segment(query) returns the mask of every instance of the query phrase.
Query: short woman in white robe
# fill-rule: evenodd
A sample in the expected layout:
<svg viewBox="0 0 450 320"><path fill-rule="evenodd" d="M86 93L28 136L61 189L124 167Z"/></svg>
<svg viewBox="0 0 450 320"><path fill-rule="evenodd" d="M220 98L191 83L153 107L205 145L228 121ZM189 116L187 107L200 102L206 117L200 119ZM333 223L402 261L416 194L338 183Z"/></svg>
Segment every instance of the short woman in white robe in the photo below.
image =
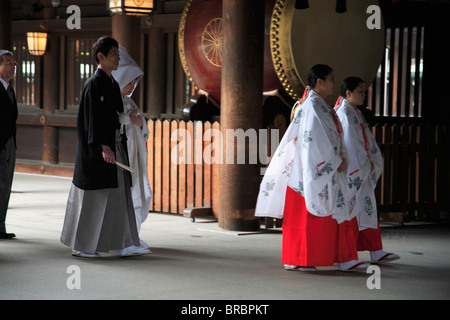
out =
<svg viewBox="0 0 450 320"><path fill-rule="evenodd" d="M342 82L341 95L335 105L335 109L343 127L344 141L349 161L348 165L347 176L349 207L352 220L347 222L354 231L358 251L370 250L372 262L386 262L400 258L395 254L382 251L381 235L378 222L377 205L374 191L383 168L383 160L381 152L362 113L357 107L363 104L365 99L365 83L358 77L348 77Z"/></svg>

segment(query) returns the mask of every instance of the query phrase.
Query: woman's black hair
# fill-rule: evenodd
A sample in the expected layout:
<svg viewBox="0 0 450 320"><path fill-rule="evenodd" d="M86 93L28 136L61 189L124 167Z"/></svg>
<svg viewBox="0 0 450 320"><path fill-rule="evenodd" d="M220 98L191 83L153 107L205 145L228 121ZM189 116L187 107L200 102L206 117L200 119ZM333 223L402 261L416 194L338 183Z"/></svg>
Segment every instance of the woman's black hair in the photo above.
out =
<svg viewBox="0 0 450 320"><path fill-rule="evenodd" d="M98 54L99 53L103 53L106 57L111 49L111 48L116 47L118 48L119 46L118 42L113 38L108 36L104 36L97 39L97 40L94 44L92 49L92 53L94 56L96 62L99 63Z"/></svg>
<svg viewBox="0 0 450 320"><path fill-rule="evenodd" d="M351 93L352 92L357 88L360 83L364 83L364 82L361 78L357 77L348 77L344 79L341 85L341 88L340 95L345 98L346 96L346 92L348 89Z"/></svg>
<svg viewBox="0 0 450 320"><path fill-rule="evenodd" d="M307 78L308 86L313 89L316 85L317 81L319 78L323 80L327 79L326 78L333 70L330 66L322 64L315 64L310 70Z"/></svg>

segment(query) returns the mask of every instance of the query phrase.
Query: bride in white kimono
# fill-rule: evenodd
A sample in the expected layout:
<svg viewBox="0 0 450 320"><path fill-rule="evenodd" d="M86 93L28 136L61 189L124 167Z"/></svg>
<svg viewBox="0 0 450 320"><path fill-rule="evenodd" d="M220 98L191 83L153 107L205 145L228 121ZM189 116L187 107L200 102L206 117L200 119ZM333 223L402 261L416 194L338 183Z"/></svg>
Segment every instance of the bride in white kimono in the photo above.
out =
<svg viewBox="0 0 450 320"><path fill-rule="evenodd" d="M132 176L132 185L131 189L136 219L137 228L139 234L142 223L147 219L152 198L152 191L149 183L147 171L147 159L148 153L146 145L149 135L149 131L144 117L131 97L140 80L143 75L143 71L130 56L124 47L119 46L119 51L121 59L117 70L112 73L114 77L120 86L123 99L124 113L119 116L120 122L126 126L127 145L130 167L134 169ZM140 239L141 246L148 248L148 244Z"/></svg>
<svg viewBox="0 0 450 320"><path fill-rule="evenodd" d="M383 251L380 231L379 227L375 194L375 189L383 168L383 160L381 152L362 113L357 107L364 104L365 96L365 85L362 79L355 77L348 77L342 82L341 95L335 105L335 109L343 128L344 142L347 152L349 161L347 173L349 208L352 220L347 222L354 233L358 251L368 250L374 263L393 261L400 258L396 254Z"/></svg>

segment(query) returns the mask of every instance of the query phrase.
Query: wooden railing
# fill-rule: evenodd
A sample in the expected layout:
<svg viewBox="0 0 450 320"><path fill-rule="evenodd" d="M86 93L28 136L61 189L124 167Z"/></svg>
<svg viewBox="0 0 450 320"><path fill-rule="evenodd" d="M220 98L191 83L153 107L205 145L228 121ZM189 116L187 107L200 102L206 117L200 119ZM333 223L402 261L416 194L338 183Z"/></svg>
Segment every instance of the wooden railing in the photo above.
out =
<svg viewBox="0 0 450 320"><path fill-rule="evenodd" d="M409 218L416 220L430 219L434 220L439 219L441 212L450 212L450 129L449 125L413 124L386 124L373 126L373 132L384 158L384 167L382 175L376 190L381 212L401 212L408 213Z"/></svg>
<svg viewBox="0 0 450 320"><path fill-rule="evenodd" d="M220 130L220 125L216 122L212 124L208 122L204 123L200 121L188 122L173 120L148 120L148 126L150 133L148 141L148 173L150 184L154 194L150 210L182 214L185 208L204 207L211 207L214 214L217 215L218 195L219 163L205 163L204 153L211 152L216 142L210 134L212 130Z"/></svg>
<svg viewBox="0 0 450 320"><path fill-rule="evenodd" d="M410 218L416 220L439 218L441 211L450 211L450 127L445 125L385 124L374 126L372 130L384 157L384 169L376 190L380 212L406 212ZM204 159L206 155L214 154L217 146L211 130L220 130L220 124L196 121L160 120L148 120L150 135L148 142L148 173L151 186L154 193L151 210L155 211L182 214L185 208L204 207L211 207L213 212L217 217L218 207L219 164Z"/></svg>

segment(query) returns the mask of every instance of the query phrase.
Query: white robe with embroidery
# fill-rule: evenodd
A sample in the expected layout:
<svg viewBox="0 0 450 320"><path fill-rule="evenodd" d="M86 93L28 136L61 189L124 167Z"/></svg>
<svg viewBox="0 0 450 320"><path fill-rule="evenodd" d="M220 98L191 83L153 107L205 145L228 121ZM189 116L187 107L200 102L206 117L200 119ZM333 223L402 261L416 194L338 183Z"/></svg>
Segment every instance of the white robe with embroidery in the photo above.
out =
<svg viewBox="0 0 450 320"><path fill-rule="evenodd" d="M347 203L346 189L346 173L337 171L346 153L338 130L340 126L339 121L334 111L319 94L311 90L308 96L296 110L293 119L281 141L268 167L261 184L255 211L255 216L283 218L286 189L288 186L303 196L309 213L319 217L332 216L339 223L350 219Z"/></svg>
<svg viewBox="0 0 450 320"><path fill-rule="evenodd" d="M143 75L143 71L129 55L124 47L119 46L119 51L121 58L118 69L112 72L113 76L119 84L120 88L122 89L133 80L136 79L135 85L131 94L123 97L124 113L119 116L121 123L125 125L126 133L128 139L127 144L130 167L134 169L132 176L132 188L131 188L137 226L139 231L142 223L148 216L150 206L152 198L152 191L149 182L147 170L147 158L148 154L146 145L149 135L149 131L144 116L140 114L139 109L131 97L140 80ZM132 110L137 110L143 122L142 129L131 122L129 115Z"/></svg>
<svg viewBox="0 0 450 320"><path fill-rule="evenodd" d="M140 128L130 122L129 124L125 125L127 138L127 144L130 166L135 170L132 174L132 188L131 188L138 230L139 232L141 224L145 221L148 216L149 211L152 198L152 191L149 182L147 170L147 159L148 153L146 145L149 135L149 131L144 117L140 115L144 125ZM124 106L124 111L129 114L133 110L138 108L130 97L126 96L123 98Z"/></svg>
<svg viewBox="0 0 450 320"><path fill-rule="evenodd" d="M350 104L346 99L342 99L341 103L335 107L337 114L341 121L344 133L344 143L348 153L349 162L347 172L348 194L350 202L351 217L357 217L359 230L370 228L376 229L378 227L377 208L374 189L381 174L383 166L383 161L381 152L361 112ZM374 168L372 171L372 163Z"/></svg>

